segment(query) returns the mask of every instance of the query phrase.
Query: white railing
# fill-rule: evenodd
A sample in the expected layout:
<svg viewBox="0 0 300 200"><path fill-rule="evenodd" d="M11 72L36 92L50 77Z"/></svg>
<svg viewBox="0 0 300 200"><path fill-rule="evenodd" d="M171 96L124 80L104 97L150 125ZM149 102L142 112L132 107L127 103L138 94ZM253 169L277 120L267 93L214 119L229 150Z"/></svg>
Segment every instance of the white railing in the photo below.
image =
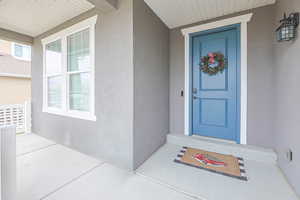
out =
<svg viewBox="0 0 300 200"><path fill-rule="evenodd" d="M9 126L1 127L0 125L0 199L3 200L16 200L17 187L16 182L16 126L12 125L13 126Z"/></svg>
<svg viewBox="0 0 300 200"><path fill-rule="evenodd" d="M0 105L0 127L3 126L15 125L16 127L16 132L19 133L30 133L31 131L31 102L26 102L23 104L4 105Z"/></svg>

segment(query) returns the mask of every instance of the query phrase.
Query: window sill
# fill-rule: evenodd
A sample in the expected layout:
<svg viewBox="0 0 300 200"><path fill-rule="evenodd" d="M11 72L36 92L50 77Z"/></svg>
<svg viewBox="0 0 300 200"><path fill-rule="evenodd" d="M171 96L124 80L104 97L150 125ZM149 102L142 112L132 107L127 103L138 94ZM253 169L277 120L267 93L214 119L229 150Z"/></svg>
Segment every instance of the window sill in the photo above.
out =
<svg viewBox="0 0 300 200"><path fill-rule="evenodd" d="M59 110L43 109L43 113L45 113L67 117L79 119L91 121L96 121L97 119L95 115L89 113L73 112L64 112Z"/></svg>
<svg viewBox="0 0 300 200"><path fill-rule="evenodd" d="M22 57L17 57L19 56L12 55L15 59L23 61L31 62L31 59L26 58Z"/></svg>

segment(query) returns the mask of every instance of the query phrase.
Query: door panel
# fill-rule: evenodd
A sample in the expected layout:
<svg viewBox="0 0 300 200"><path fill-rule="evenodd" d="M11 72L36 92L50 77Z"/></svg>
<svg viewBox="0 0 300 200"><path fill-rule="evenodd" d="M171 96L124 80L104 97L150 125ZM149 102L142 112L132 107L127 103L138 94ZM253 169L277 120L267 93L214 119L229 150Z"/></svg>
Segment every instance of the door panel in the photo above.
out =
<svg viewBox="0 0 300 200"><path fill-rule="evenodd" d="M226 127L226 122L227 104L227 100L225 99L201 99L200 102L200 112L201 114L200 119L200 123L203 125L213 126ZM214 114L217 113L218 113L218 115Z"/></svg>
<svg viewBox="0 0 300 200"><path fill-rule="evenodd" d="M238 139L239 107L238 109L239 101L239 80L238 76L239 68L239 59L238 28L232 28L229 30L201 35L192 37L192 55L193 63L192 67L193 71L193 101L192 105L193 129L193 134L224 139L237 141ZM202 72L200 68L201 58L211 52L220 52L224 54L228 64L223 73L219 73L211 76Z"/></svg>

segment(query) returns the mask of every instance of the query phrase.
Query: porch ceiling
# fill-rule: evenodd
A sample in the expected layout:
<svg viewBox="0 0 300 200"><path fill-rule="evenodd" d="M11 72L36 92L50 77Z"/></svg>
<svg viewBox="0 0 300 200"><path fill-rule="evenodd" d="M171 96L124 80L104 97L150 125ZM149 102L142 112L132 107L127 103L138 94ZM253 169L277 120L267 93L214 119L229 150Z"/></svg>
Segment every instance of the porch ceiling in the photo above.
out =
<svg viewBox="0 0 300 200"><path fill-rule="evenodd" d="M64 22L76 16L93 8L94 4L86 0L0 0L0 28L9 30L30 36L34 37ZM104 0L97 0L100 1L106 1Z"/></svg>
<svg viewBox="0 0 300 200"><path fill-rule="evenodd" d="M263 6L271 4L275 4L276 0L190 0L186 1L180 0L144 0L169 28L173 28L197 22L205 20L211 19L229 14Z"/></svg>

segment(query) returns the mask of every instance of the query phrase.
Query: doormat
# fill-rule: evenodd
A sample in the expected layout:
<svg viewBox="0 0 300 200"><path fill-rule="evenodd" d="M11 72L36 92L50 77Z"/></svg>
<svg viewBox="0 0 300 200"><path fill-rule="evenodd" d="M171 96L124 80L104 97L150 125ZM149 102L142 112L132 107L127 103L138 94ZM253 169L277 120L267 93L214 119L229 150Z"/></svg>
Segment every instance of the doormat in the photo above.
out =
<svg viewBox="0 0 300 200"><path fill-rule="evenodd" d="M244 160L241 158L235 157L231 155L226 155L213 152L210 152L198 149L191 148L187 147L183 147L180 153L174 161L177 163L183 164L189 166L194 167L205 170L215 173L230 177L239 179L244 181L248 181L244 167Z"/></svg>

